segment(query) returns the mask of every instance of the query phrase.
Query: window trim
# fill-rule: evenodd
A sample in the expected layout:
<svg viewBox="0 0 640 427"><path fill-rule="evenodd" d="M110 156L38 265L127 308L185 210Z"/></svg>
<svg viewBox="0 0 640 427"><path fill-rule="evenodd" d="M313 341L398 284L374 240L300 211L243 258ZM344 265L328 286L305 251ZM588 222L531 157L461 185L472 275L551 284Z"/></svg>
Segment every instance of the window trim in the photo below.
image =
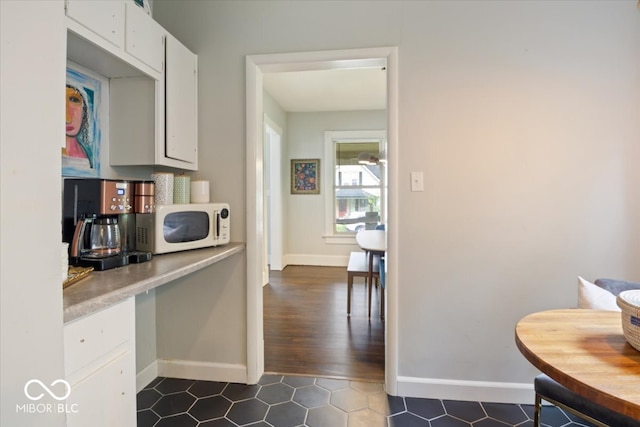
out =
<svg viewBox="0 0 640 427"><path fill-rule="evenodd" d="M324 238L328 244L355 244L355 235L336 234L334 230L335 194L335 142L373 142L377 141L381 147L381 151L385 147L386 135L386 130L358 130L354 131L325 131L324 140L324 164L323 168L325 192L325 233ZM382 168L381 185L381 198L380 202L381 210L380 214L382 223L385 221L386 213L385 195L386 179L384 168Z"/></svg>

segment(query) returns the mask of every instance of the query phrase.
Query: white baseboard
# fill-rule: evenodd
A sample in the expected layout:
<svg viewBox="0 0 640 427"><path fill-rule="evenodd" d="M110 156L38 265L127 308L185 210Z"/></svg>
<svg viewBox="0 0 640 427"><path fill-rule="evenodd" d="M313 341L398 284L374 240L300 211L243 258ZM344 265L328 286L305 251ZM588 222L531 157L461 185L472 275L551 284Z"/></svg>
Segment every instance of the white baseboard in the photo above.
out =
<svg viewBox="0 0 640 427"><path fill-rule="evenodd" d="M535 395L532 383L511 383L457 380L436 379L413 377L398 377L397 388L398 396L409 397L499 403L522 404L533 404ZM179 360L156 360L137 374L136 381L136 392L140 391L158 376L177 378L238 383L247 384L246 365L198 362Z"/></svg>
<svg viewBox="0 0 640 427"><path fill-rule="evenodd" d="M288 254L284 256L283 265L298 265L319 266L346 267L348 264L349 256L335 255L320 255L298 254Z"/></svg>
<svg viewBox="0 0 640 427"><path fill-rule="evenodd" d="M164 360L160 359L156 361L158 368L158 376L187 379L239 383L247 384L247 369L245 365L214 363L189 361L183 360Z"/></svg>
<svg viewBox="0 0 640 427"><path fill-rule="evenodd" d="M157 361L154 361L136 375L136 393L140 392L143 389L156 378L158 377L158 365Z"/></svg>
<svg viewBox="0 0 640 427"><path fill-rule="evenodd" d="M535 394L532 383L510 383L475 381L453 380L410 377L398 377L398 396L454 400L500 403L521 404L534 404Z"/></svg>

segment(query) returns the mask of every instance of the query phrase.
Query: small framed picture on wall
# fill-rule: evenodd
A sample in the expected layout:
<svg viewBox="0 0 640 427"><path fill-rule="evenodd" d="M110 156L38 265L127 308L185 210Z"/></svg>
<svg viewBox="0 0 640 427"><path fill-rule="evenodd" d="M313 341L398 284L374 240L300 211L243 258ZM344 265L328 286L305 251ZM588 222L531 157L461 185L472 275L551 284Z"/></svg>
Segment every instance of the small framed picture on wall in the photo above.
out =
<svg viewBox="0 0 640 427"><path fill-rule="evenodd" d="M291 159L291 194L320 194L320 159Z"/></svg>

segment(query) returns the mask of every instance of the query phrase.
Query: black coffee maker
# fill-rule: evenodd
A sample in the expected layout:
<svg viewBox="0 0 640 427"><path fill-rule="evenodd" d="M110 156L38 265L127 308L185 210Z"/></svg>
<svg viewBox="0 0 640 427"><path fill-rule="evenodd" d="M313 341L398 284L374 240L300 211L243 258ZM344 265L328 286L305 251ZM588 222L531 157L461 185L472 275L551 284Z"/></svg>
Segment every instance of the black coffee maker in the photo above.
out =
<svg viewBox="0 0 640 427"><path fill-rule="evenodd" d="M123 250L123 243L119 220L129 218L133 212L133 184L127 181L99 179L64 179L63 210L63 241L69 243L69 264L79 266L90 266L99 271L124 266L132 262L143 262L152 258L150 253L140 253L130 250Z"/></svg>

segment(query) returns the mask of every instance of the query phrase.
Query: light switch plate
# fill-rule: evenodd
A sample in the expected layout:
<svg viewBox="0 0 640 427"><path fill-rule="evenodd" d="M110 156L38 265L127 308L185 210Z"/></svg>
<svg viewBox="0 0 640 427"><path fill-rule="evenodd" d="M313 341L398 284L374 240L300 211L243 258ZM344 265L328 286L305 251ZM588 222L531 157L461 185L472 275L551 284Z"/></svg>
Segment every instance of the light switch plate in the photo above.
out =
<svg viewBox="0 0 640 427"><path fill-rule="evenodd" d="M411 181L411 191L414 192L419 192L424 191L423 172L419 172L415 171L410 173Z"/></svg>

